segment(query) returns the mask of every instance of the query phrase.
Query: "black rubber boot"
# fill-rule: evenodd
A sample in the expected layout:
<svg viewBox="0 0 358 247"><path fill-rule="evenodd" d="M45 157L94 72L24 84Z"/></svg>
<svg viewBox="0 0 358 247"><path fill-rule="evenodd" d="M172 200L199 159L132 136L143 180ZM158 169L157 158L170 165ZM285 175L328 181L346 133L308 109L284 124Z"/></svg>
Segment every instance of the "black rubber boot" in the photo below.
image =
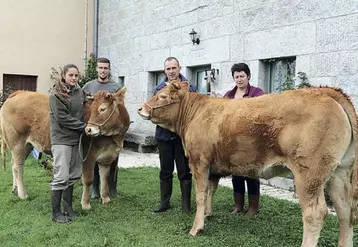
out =
<svg viewBox="0 0 358 247"><path fill-rule="evenodd" d="M235 207L233 211L232 210L232 214L236 214L240 213L244 211L244 207L245 195L242 193L234 193L234 201Z"/></svg>
<svg viewBox="0 0 358 247"><path fill-rule="evenodd" d="M163 180L165 181L160 181L160 196L161 198L160 207L157 209L152 210L153 213L159 213L167 211L170 207L170 200L172 192L172 180Z"/></svg>
<svg viewBox="0 0 358 247"><path fill-rule="evenodd" d="M72 203L73 201L73 185L67 187L67 189L63 191L62 198L63 208L64 214L70 217L71 218L77 217L79 215L77 212L73 211Z"/></svg>
<svg viewBox="0 0 358 247"><path fill-rule="evenodd" d="M191 199L192 181L190 180L182 180L184 181L180 181L181 194L182 202L182 211L185 213L190 214L191 212Z"/></svg>
<svg viewBox="0 0 358 247"><path fill-rule="evenodd" d="M248 212L244 215L251 217L257 215L259 212L259 195L249 195L248 198L249 203L249 207Z"/></svg>
<svg viewBox="0 0 358 247"><path fill-rule="evenodd" d="M116 159L116 161L111 165L108 179L108 183L110 196L112 198L116 197L119 194L117 189L118 173L118 159Z"/></svg>
<svg viewBox="0 0 358 247"><path fill-rule="evenodd" d="M51 190L51 197L52 215L52 221L59 223L70 223L71 221L71 219L61 213L61 200L63 191L61 190Z"/></svg>
<svg viewBox="0 0 358 247"><path fill-rule="evenodd" d="M98 164L97 163L95 164L94 173L92 187L91 199L92 199L96 200L100 198L100 190L99 192L100 180Z"/></svg>

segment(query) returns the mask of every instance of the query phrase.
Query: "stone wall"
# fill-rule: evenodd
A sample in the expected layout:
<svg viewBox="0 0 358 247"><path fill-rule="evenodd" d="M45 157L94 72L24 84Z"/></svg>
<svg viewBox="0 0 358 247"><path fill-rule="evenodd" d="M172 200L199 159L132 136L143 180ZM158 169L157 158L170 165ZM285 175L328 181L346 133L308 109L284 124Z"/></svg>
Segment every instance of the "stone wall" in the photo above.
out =
<svg viewBox="0 0 358 247"><path fill-rule="evenodd" d="M167 56L175 56L180 60L184 74L189 71L188 67L209 64L220 71L217 84L213 85L215 91L220 91L233 86L230 70L231 65L235 62L247 62L252 70L251 84L264 87L261 59L296 56L296 72L306 72L312 84L319 85L323 84L341 87L349 94L357 107L358 105L358 0L305 0L182 0L178 1L162 0L101 0L100 4L99 47L99 55L108 57L112 62L112 73L115 77L124 76L128 91L126 103L133 121L130 131L153 134L154 126L148 121L141 120L136 112L138 106L152 96L152 84L149 72L163 70L163 62ZM200 45L192 45L189 34L193 27L200 36Z"/></svg>

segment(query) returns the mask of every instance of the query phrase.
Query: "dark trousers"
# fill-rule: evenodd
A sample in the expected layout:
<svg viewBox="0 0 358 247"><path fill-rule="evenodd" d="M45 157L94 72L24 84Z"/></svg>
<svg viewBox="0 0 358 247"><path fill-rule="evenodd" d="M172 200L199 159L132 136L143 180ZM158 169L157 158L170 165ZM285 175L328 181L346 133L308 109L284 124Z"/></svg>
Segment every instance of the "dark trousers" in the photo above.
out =
<svg viewBox="0 0 358 247"><path fill-rule="evenodd" d="M188 162L188 158L185 156L182 144L181 139L176 139L168 141L163 141L157 140L159 150L160 166L160 181L168 180L172 180L173 176L174 166L174 160L176 165L178 177L179 181L186 180L191 180L192 176L189 166Z"/></svg>
<svg viewBox="0 0 358 247"><path fill-rule="evenodd" d="M245 181L246 181L248 189L248 195L259 195L260 193L260 183L259 179L255 179L241 176L232 176L232 180L233 188L235 194L245 194Z"/></svg>

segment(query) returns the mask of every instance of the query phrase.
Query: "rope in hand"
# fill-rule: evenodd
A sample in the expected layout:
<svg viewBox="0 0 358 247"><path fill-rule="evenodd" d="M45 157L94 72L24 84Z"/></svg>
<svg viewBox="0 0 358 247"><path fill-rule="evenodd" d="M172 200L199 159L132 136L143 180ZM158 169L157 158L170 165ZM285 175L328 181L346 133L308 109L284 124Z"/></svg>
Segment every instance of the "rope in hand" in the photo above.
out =
<svg viewBox="0 0 358 247"><path fill-rule="evenodd" d="M92 146L92 137L90 137L90 142L88 150L86 155L84 159L83 158L83 149L82 142L84 131L83 131L80 136L79 141L79 153L80 157L84 163L87 159Z"/></svg>

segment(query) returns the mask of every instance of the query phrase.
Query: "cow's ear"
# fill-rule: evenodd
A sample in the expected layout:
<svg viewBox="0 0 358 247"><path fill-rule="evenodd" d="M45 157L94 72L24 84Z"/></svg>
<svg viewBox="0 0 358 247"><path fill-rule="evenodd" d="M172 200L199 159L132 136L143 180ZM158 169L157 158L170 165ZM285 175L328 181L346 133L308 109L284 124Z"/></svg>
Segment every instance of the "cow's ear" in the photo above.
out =
<svg viewBox="0 0 358 247"><path fill-rule="evenodd" d="M173 87L173 89L178 90L181 88L180 83L179 81L174 81L171 83Z"/></svg>
<svg viewBox="0 0 358 247"><path fill-rule="evenodd" d="M186 89L188 90L186 91L189 91L190 85L191 84L187 81L182 81L181 83L180 81L181 88Z"/></svg>
<svg viewBox="0 0 358 247"><path fill-rule="evenodd" d="M179 91L183 93L188 92L190 87L190 86L189 82L185 81L184 82L180 82L180 89Z"/></svg>
<svg viewBox="0 0 358 247"><path fill-rule="evenodd" d="M124 86L121 90L117 91L114 95L116 101L120 102L124 102L125 94L127 90L126 86L125 88Z"/></svg>
<svg viewBox="0 0 358 247"><path fill-rule="evenodd" d="M94 100L94 96L88 95L87 94L85 101L87 103L91 105Z"/></svg>

